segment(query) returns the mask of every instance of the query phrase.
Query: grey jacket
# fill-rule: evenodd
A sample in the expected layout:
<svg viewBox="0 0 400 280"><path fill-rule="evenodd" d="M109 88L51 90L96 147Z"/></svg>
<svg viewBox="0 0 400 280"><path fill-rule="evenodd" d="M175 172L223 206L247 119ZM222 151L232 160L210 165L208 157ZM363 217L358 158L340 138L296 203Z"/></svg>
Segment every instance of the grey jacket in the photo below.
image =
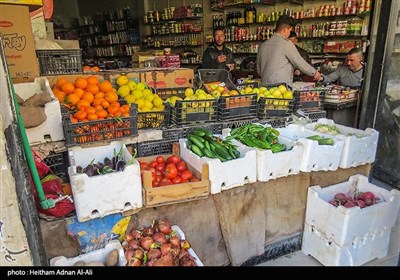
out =
<svg viewBox="0 0 400 280"><path fill-rule="evenodd" d="M276 33L271 36L271 38L263 43L260 47L257 56L257 71L261 78L262 84L288 83L290 86L293 82L293 75L294 69L298 69L303 73L309 76L314 76L316 70L302 58L298 51L293 43L283 37L281 34Z"/></svg>
<svg viewBox="0 0 400 280"><path fill-rule="evenodd" d="M340 66L333 72L323 77L323 83L329 83L337 81L338 84L347 87L361 87L361 83L363 79L363 73L364 67L359 70L355 72L351 70L346 66Z"/></svg>

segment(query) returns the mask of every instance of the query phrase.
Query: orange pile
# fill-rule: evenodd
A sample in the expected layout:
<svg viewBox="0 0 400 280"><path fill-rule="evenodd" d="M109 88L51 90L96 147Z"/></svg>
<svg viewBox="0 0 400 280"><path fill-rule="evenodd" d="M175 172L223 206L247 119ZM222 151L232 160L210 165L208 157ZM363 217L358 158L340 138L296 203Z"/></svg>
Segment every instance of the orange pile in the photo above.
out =
<svg viewBox="0 0 400 280"><path fill-rule="evenodd" d="M118 100L117 92L109 81L103 81L99 82L98 78L94 76L86 77L78 77L73 84L62 78L58 79L56 83L53 87L53 91L58 100L67 107L77 110L74 114L71 114L71 122L101 120L110 117L125 117L129 116L129 106L125 105L121 106Z"/></svg>

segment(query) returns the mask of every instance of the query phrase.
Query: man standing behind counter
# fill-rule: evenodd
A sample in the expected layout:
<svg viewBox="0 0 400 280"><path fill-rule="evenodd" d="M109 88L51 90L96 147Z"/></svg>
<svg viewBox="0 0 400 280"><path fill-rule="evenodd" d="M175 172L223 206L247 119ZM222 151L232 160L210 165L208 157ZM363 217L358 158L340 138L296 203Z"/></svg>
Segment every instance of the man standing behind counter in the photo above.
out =
<svg viewBox="0 0 400 280"><path fill-rule="evenodd" d="M360 87L363 79L363 73L364 67L362 50L359 48L352 48L348 53L345 61L343 65L339 67L333 72L328 75L321 77L321 81L325 84L337 81L339 85L346 87Z"/></svg>
<svg viewBox="0 0 400 280"><path fill-rule="evenodd" d="M231 50L225 46L225 39L224 30L220 28L213 29L213 42L208 46L203 55L201 69L224 69L230 71L234 70L235 63L232 54Z"/></svg>
<svg viewBox="0 0 400 280"><path fill-rule="evenodd" d="M293 83L293 74L295 69L299 69L303 73L314 78L317 82L321 77L319 72L315 69L302 58L295 46L288 38L292 29L296 26L296 22L294 18L283 14L278 20L276 24L276 32L266 41L260 46L257 56L257 71L261 78L262 84L267 84L286 83L290 85Z"/></svg>

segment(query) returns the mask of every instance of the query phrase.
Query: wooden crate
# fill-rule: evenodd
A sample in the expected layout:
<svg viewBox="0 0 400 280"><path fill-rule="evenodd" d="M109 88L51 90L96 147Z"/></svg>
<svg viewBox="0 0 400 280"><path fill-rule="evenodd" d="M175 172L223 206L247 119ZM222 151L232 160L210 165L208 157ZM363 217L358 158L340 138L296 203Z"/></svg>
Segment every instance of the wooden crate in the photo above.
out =
<svg viewBox="0 0 400 280"><path fill-rule="evenodd" d="M193 200L203 199L207 198L210 193L210 183L208 173L208 165L204 164L202 168L202 172L200 173L187 162L186 162L188 170L192 172L194 177L195 177L201 181L169 185L153 188L152 185L152 177L150 171L143 171L142 187L144 204L147 207L152 207L185 202ZM138 161L151 163L159 155L155 156L137 158ZM179 155L179 145L173 145L173 154ZM166 158L172 154L168 154L163 156Z"/></svg>

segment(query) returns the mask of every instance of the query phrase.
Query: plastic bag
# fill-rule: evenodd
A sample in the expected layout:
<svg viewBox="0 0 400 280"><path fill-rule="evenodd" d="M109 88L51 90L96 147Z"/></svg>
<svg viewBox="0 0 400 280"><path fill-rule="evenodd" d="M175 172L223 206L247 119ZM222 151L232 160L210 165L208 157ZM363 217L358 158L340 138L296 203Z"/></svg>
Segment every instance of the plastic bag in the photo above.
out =
<svg viewBox="0 0 400 280"><path fill-rule="evenodd" d="M50 168L49 167L37 154L32 148L31 151L34 158L34 160L39 176L41 179L50 172Z"/></svg>

